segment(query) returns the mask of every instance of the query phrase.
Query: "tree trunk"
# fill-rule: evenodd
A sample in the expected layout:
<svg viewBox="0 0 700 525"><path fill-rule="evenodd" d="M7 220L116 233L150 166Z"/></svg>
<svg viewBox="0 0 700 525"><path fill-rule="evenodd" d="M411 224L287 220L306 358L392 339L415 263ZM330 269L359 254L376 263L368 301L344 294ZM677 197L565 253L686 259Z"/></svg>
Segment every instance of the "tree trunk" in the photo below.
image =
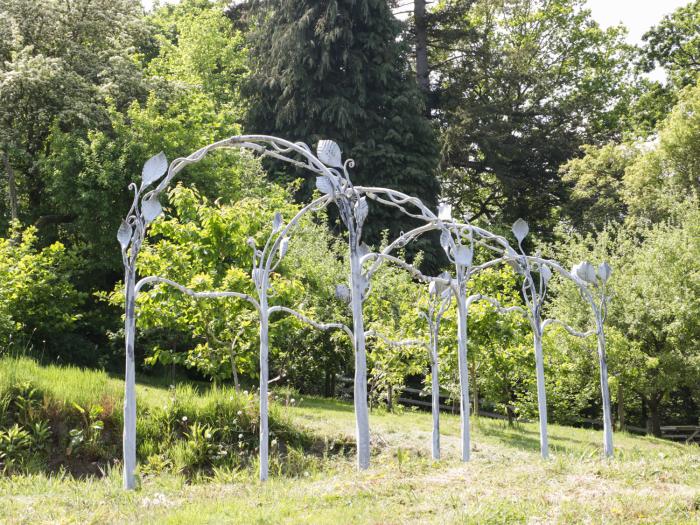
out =
<svg viewBox="0 0 700 525"><path fill-rule="evenodd" d="M236 392L240 392L240 387L235 360L235 353L232 346L236 343L232 343L230 354L230 360L232 368L232 376L234 383L234 387Z"/></svg>
<svg viewBox="0 0 700 525"><path fill-rule="evenodd" d="M624 391L621 379L618 383L618 390L617 394L618 400L618 423L620 431L624 431L625 427L625 416L624 395Z"/></svg>
<svg viewBox="0 0 700 525"><path fill-rule="evenodd" d="M508 424L509 427L512 427L514 423L515 414L512 407L513 398L513 394L509 385L506 389L507 401L506 407L506 412Z"/></svg>
<svg viewBox="0 0 700 525"><path fill-rule="evenodd" d="M393 387L392 385L388 385L387 392L387 407L389 412L393 412Z"/></svg>
<svg viewBox="0 0 700 525"><path fill-rule="evenodd" d="M660 405L660 399L655 399L653 400L648 400L647 403L649 410L649 417L647 425L648 430L656 437L661 437Z"/></svg>
<svg viewBox="0 0 700 525"><path fill-rule="evenodd" d="M417 84L425 99L427 114L431 113L428 105L428 99L430 90L429 79L429 73L427 41L426 0L414 0L414 7L415 36L416 70L416 74Z"/></svg>
<svg viewBox="0 0 700 525"><path fill-rule="evenodd" d="M6 150L3 154L3 162L8 181L8 199L9 201L11 220L18 220L18 201L16 181L14 170L10 163L9 156Z"/></svg>

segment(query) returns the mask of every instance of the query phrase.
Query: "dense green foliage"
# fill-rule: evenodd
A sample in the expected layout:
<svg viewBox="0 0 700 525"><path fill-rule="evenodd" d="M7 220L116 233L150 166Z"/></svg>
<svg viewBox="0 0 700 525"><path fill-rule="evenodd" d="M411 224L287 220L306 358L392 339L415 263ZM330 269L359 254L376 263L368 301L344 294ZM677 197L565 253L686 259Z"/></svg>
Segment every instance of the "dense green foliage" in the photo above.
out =
<svg viewBox="0 0 700 525"><path fill-rule="evenodd" d="M355 159L353 175L355 184L394 188L411 195L420 195L427 205L436 206L439 188L434 173L437 151L434 135L423 109L423 103L407 61L407 47L399 38L401 27L385 0L334 0L330 2L311 0L296 0L288 2L268 1L252 2L251 60L249 129L313 143L322 138L330 138L338 142L346 157ZM384 229L388 229L393 237L402 230L407 231L413 222L395 210L371 207L365 230L366 242L377 243ZM434 268L439 259L435 246L419 243L426 252L427 262Z"/></svg>
<svg viewBox="0 0 700 525"><path fill-rule="evenodd" d="M579 0L478 0L467 10L455 8L462 2L440 2L435 15L435 33L445 36L431 48L437 106L436 117L442 131L442 173L443 193L467 219L489 223L510 222L519 217L526 217L541 230L547 231L557 217L557 208L567 197L557 173L559 165L575 155L582 144L618 135L620 118L624 114L631 50L623 41L623 30L618 27L601 30Z"/></svg>
<svg viewBox="0 0 700 525"><path fill-rule="evenodd" d="M77 262L61 243L55 243L42 249L37 248L36 228L31 227L21 231L15 223L8 238L0 238L0 343L4 348L20 352L32 345L44 352L48 351L48 358L58 358L57 348L63 348L74 352L78 350L68 336L72 329L81 324L78 309L84 299L84 295L78 292L72 283ZM73 355L77 361L80 355Z"/></svg>
<svg viewBox="0 0 700 525"><path fill-rule="evenodd" d="M121 288L122 267L115 233L132 197L126 186L139 178L143 161L162 150L171 161L223 137L245 132L274 134L313 145L322 137L338 141L346 158L354 157L353 180L359 184L391 187L419 197L432 208L440 198L452 204L455 215L506 233L514 217L526 217L542 251L570 265L582 259L611 260L613 297L607 322L612 392L621 417L631 424L697 423L700 378L699 227L700 89L698 85L698 1L666 17L647 33L641 49L624 43L624 27L600 29L580 0L445 0L430 6L427 19L429 86L421 92L416 85L411 54L417 27L397 20L386 0L255 0L247 2L188 0L145 12L132 0L50 0L39 5L27 0L0 0L0 353L28 353L40 359L122 371ZM139 274L160 274L197 289L251 291L249 236L262 243L277 209L288 221L312 195L313 178L295 169L231 152L214 154L182 171L163 201L167 214L152 225L139 264ZM244 387L257 381L257 320L246 304L232 300L194 301L160 284L145 291L139 302L137 353L143 371L157 376L169 373ZM373 401L381 402L403 385L428 385L427 328L419 313L426 307L427 290L401 270L386 266L377 271L365 307L367 328L390 339L421 341L396 348L370 336L368 363ZM535 415L536 400L530 327L520 315L498 315L490 305L477 301L469 312L469 364L475 404L515 417ZM274 278L274 304L292 307L319 321L350 322L347 306L334 295L335 286L347 282L346 242L333 209L304 220ZM294 318L281 315L272 319L271 369L274 380L306 392L334 395L337 375L352 375L353 351L344 331L315 331ZM555 421L575 422L600 416L597 364L588 341L575 340L554 329L545 340L548 375L549 411ZM468 291L497 297L505 305L520 305L520 278L508 266L472 277ZM584 329L590 326L589 312L573 289L559 282L551 287L547 313ZM377 247L414 223L402 214L372 203L364 237ZM85 424L60 431L60 444L92 442L116 424L80 403L70 417ZM448 395L458 391L454 309L449 310L441 328L441 379ZM434 273L446 269L436 239L427 237L401 253ZM15 413L0 426L19 450L31 449L34 430ZM668 81L655 83L640 74L660 65ZM163 455L157 434L145 456ZM204 425L190 436L206 436Z"/></svg>

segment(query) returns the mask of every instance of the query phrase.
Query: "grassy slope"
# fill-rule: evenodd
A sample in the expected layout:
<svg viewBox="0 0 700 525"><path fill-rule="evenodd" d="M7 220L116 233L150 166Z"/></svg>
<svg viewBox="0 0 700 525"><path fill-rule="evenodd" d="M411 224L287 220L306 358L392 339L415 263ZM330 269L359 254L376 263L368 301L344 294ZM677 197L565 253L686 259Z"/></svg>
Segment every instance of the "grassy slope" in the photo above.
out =
<svg viewBox="0 0 700 525"><path fill-rule="evenodd" d="M601 432L551 425L552 460L545 462L538 458L538 437L535 425L525 424L513 430L494 420L473 421L474 458L468 465L458 462L458 417L443 415L444 460L436 465L429 460L430 416L426 413L387 414L379 412L371 416L375 455L369 472L355 473L352 459L331 458L310 463L307 475L296 478L276 478L261 486L250 472L221 472L210 482L187 485L180 476L166 475L144 480L141 491L124 494L120 487L120 473L115 470L105 478L82 481L40 475L0 479L0 523L105 523L118 522L165 523L383 523L700 523L700 448L616 433L616 459L600 459ZM354 426L352 407L340 402L307 398L296 408L280 408L294 420L320 434L334 436L352 434ZM87 382L81 389L84 401L105 389L117 393L122 389L119 381L104 377L100 385ZM168 391L156 386L139 386L140 399L149 404L165 398ZM54 376L56 387L71 396L71 385L85 377L75 370L76 377Z"/></svg>

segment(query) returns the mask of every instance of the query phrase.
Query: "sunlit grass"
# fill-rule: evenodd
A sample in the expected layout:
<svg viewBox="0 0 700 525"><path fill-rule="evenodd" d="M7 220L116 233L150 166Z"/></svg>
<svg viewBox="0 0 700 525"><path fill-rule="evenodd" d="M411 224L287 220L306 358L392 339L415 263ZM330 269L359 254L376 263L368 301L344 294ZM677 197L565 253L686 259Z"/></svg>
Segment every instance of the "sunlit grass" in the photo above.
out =
<svg viewBox="0 0 700 525"><path fill-rule="evenodd" d="M317 524L374 523L378 524L427 523L647 523L692 524L700 522L700 448L616 432L614 459L602 458L602 432L550 424L551 460L540 459L537 424L524 422L509 428L505 422L484 418L472 419L472 461L466 464L459 461L459 417L443 413L441 420L444 459L437 463L430 459L430 414L408 410L396 414L374 409L370 417L373 445L372 467L367 472L356 472L353 455L297 455L293 477L287 476L279 466L272 465L272 478L263 485L256 480L255 464L246 468L220 469L192 481L175 474L143 475L138 492L122 492L119 467L108 468L105 477L77 480L61 474L0 478L0 523L304 523ZM278 417L326 442L351 440L355 429L352 405L343 402L303 396L292 406L273 404ZM22 373L32 375L32 382L69 399L78 387L69 383L79 380L86 385L82 401L107 393L121 398L121 380L96 372L28 366ZM177 394L192 411L203 410L214 400L225 402L226 389L203 389L182 385ZM139 401L147 407L166 402L172 391L165 386L139 385ZM0 387L9 379L0 377Z"/></svg>

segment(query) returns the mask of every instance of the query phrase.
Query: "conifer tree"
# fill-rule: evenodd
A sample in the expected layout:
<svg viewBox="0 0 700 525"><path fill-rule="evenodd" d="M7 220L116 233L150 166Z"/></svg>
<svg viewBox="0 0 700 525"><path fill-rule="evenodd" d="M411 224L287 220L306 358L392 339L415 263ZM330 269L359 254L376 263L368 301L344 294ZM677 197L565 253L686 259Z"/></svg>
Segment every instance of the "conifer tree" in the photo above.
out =
<svg viewBox="0 0 700 525"><path fill-rule="evenodd" d="M400 39L401 23L394 17L386 0L254 0L247 7L252 28L250 45L251 75L247 90L249 101L248 129L314 144L321 138L333 139L342 147L344 158L352 157L356 162L352 177L355 184L384 186L420 197L429 207L436 204L439 187L434 173L437 159L437 144L431 125L425 115L422 98L408 60L410 49ZM384 228L394 235L414 225L397 211L374 205L364 233L368 242L377 242ZM426 262L434 262L435 253L426 250Z"/></svg>

